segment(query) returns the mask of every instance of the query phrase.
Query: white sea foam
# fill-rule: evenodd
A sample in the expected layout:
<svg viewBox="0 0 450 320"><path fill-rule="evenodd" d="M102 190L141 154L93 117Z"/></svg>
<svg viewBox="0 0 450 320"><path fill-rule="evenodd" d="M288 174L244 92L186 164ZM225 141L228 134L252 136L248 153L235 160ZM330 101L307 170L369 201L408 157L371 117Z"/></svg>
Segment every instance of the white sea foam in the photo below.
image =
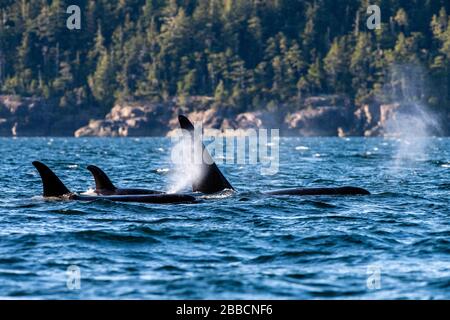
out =
<svg viewBox="0 0 450 320"><path fill-rule="evenodd" d="M97 195L95 192L95 189L94 188L90 188L84 192L81 193L81 195L86 195L90 196Z"/></svg>

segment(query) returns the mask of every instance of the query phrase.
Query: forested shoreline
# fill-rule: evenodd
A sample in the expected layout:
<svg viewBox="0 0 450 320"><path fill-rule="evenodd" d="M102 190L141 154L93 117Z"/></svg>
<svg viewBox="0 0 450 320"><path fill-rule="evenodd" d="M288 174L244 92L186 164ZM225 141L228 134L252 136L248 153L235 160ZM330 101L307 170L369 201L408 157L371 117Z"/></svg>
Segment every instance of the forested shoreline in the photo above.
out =
<svg viewBox="0 0 450 320"><path fill-rule="evenodd" d="M116 103L134 101L164 102L176 97L181 106L188 97L203 96L214 98L213 108L230 108L235 113L250 111L275 111L282 108L301 109L308 97L322 95L344 95L355 105L417 101L442 115L449 115L450 105L450 1L442 0L308 0L136 0L120 1L98 0L71 1L61 0L1 0L0 8L0 94L42 98L57 106L52 112L63 115L70 114L84 118L102 118ZM66 29L67 8L71 3L81 7L81 30ZM367 7L376 3L381 9L381 29L369 30L366 25Z"/></svg>

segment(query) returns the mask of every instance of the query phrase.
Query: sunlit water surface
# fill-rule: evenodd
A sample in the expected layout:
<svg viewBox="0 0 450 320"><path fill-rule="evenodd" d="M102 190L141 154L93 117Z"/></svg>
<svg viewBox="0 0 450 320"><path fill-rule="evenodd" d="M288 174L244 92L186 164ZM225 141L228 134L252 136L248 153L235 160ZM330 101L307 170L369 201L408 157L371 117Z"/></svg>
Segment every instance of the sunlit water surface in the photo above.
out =
<svg viewBox="0 0 450 320"><path fill-rule="evenodd" d="M107 298L132 299L256 299L319 299L450 298L450 139L430 138L417 143L386 139L284 138L280 140L280 166L277 175L261 175L261 165L225 164L220 167L239 192L230 196L208 197L198 204L156 205L95 201L91 202L45 201L41 196L41 181L30 161L37 160L47 163L73 191L86 191L93 187L93 180L85 167L94 163L106 171L117 185L124 187L144 187L169 191L176 182L170 158L172 144L169 139L159 138L121 139L21 138L17 139L0 139L1 160L0 171L0 298L76 299ZM260 191L295 186L335 186L354 185L370 189L372 196L265 197ZM79 290L67 270L71 266L79 267L81 279Z"/></svg>

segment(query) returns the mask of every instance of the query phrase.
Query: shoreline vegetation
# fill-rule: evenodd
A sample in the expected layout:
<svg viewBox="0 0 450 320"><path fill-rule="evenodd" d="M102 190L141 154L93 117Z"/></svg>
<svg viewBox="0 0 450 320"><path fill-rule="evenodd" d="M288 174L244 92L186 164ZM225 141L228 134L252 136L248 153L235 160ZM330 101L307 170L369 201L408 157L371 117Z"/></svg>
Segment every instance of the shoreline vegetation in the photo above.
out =
<svg viewBox="0 0 450 320"><path fill-rule="evenodd" d="M381 7L381 29L367 29L367 0L330 1L326 0L187 0L79 1L82 17L80 30L68 30L66 26L66 8L71 4L68 0L22 1L5 0L0 3L0 136L158 136L170 134L177 114L181 111L195 121L203 121L206 128L279 128L281 135L308 136L371 136L402 135L408 127L420 129L417 135L450 135L450 2L442 0L373 1Z"/></svg>

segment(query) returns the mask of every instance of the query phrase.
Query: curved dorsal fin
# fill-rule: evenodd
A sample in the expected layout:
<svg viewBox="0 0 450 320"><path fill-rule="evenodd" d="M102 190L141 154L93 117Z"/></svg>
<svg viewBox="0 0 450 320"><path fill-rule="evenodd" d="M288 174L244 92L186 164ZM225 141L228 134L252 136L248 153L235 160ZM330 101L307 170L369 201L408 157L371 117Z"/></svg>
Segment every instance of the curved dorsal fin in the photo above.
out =
<svg viewBox="0 0 450 320"><path fill-rule="evenodd" d="M41 177L43 185L43 197L60 197L67 194L71 193L67 188L51 169L42 163L38 161L31 162L39 173Z"/></svg>
<svg viewBox="0 0 450 320"><path fill-rule="evenodd" d="M89 165L87 168L91 173L93 176L95 180L96 186L96 190L108 190L113 191L117 189L113 184L107 175L99 168L93 165Z"/></svg>
<svg viewBox="0 0 450 320"><path fill-rule="evenodd" d="M187 117L183 115L179 115L178 118L180 125L181 128L190 132L194 132L194 126L191 122Z"/></svg>
<svg viewBox="0 0 450 320"><path fill-rule="evenodd" d="M225 189L229 189L234 190L232 186L224 176L215 163L212 159L209 153L203 144L202 145L203 159L204 156L208 156L210 161L207 163L203 162L201 166L201 176L195 181L193 181L192 186L194 192L198 191L205 193L213 193L221 191ZM188 118L180 114L178 117L181 128L190 132L193 134L194 130L194 126Z"/></svg>

